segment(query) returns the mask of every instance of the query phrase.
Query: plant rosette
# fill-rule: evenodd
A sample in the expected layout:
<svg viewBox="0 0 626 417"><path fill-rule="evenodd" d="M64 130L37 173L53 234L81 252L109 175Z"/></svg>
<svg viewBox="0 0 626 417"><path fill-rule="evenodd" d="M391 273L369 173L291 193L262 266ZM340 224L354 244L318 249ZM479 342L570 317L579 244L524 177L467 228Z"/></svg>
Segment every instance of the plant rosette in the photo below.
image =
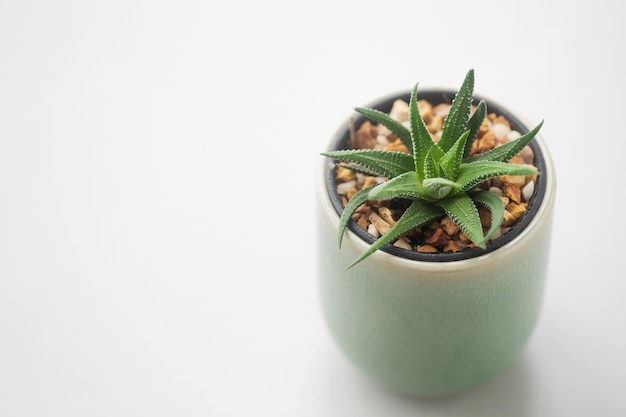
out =
<svg viewBox="0 0 626 417"><path fill-rule="evenodd" d="M318 266L322 309L331 334L347 357L359 368L380 383L396 391L419 396L448 395L469 389L495 376L515 360L530 337L539 316L549 256L553 210L556 188L554 167L546 145L538 133L542 124L532 127L516 113L493 100L474 96L474 71L469 70L458 92L442 89L418 89L385 97L357 110L357 114L346 121L331 141L318 177Z"/></svg>

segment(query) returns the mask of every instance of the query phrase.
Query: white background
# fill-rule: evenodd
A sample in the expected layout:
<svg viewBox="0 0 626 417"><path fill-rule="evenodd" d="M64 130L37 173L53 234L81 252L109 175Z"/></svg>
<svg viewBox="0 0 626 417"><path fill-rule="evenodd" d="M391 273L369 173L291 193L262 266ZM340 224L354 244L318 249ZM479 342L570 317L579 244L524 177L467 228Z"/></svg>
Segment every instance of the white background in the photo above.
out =
<svg viewBox="0 0 626 417"><path fill-rule="evenodd" d="M624 6L616 1L528 1L512 3L483 1L223 1L7 1L0 1L0 416L149 416L626 416L626 346L624 184L626 65ZM498 377L474 390L446 400L416 400L392 394L366 378L343 357L326 331L317 300L314 206L314 175L331 135L356 107L386 94L419 85L457 88L470 66L476 70L476 92L509 104L534 124L545 118L542 134L552 152L558 172L558 195L550 269L544 308L535 332L520 359Z"/></svg>

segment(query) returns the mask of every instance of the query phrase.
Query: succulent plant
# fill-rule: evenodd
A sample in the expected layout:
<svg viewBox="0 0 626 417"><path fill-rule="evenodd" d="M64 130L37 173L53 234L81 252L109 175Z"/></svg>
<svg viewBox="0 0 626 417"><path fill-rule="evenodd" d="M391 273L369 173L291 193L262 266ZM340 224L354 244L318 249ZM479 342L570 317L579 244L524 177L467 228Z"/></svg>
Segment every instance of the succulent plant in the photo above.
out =
<svg viewBox="0 0 626 417"><path fill-rule="evenodd" d="M387 181L361 190L349 200L342 213L339 226L339 248L351 216L359 206L368 201L401 198L410 200L410 205L389 231L380 237L347 268L352 267L388 243L392 242L402 235L435 219L448 215L477 247L485 248L487 242L501 225L504 213L504 204L496 194L477 188L484 180L504 175L538 175L533 167L507 163L532 140L541 128L543 121L526 134L482 154L470 155L472 144L487 113L487 106L483 99L471 113L474 84L474 71L470 68L451 105L438 143L433 140L419 111L417 100L418 84L412 89L409 106L409 129L384 112L369 108L356 107L356 111L373 121L386 127L402 141L410 153L370 149L355 149L331 151L322 154L357 172L386 177ZM491 225L485 236L476 205L483 206L491 212L492 220Z"/></svg>

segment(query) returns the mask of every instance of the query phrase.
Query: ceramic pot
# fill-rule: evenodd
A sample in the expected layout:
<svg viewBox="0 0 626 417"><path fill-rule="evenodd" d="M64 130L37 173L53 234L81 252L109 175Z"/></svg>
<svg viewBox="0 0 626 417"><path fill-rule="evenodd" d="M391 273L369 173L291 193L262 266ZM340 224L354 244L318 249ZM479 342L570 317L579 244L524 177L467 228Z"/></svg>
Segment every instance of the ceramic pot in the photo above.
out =
<svg viewBox="0 0 626 417"><path fill-rule="evenodd" d="M531 143L535 156L535 164L540 172L528 210L512 229L483 249L478 248L455 254L422 254L388 245L347 271L346 267L368 247L373 238L351 221L340 250L337 241L341 204L334 188L333 161L325 157L318 176L318 271L322 310L332 336L350 361L372 378L395 391L420 396L443 396L466 390L490 379L512 363L522 350L536 324L540 311L549 256L553 207L555 198L555 172L549 152L541 137L537 136ZM517 115L490 99L486 99L488 111L505 116L522 135L532 128ZM455 91L423 90L418 95L434 105L454 98ZM329 150L345 149L349 135L348 121L330 142ZM409 101L410 91L379 100L367 106L388 112L397 97ZM354 118L357 129L365 119L356 113ZM475 104L482 98L475 96Z"/></svg>

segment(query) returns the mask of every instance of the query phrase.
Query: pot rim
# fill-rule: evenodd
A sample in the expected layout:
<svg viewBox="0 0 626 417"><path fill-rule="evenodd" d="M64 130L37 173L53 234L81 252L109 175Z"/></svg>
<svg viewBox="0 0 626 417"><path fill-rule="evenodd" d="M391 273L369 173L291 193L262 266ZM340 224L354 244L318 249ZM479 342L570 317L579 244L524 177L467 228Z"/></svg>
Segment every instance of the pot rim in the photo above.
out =
<svg viewBox="0 0 626 417"><path fill-rule="evenodd" d="M542 226L544 216L551 213L556 191L556 183L554 165L549 151L542 137L539 133L530 143L535 155L535 164L540 172L528 210L507 233L487 244L487 249L476 248L454 253L446 253L426 254L399 248L389 244L368 257L400 265L422 269L446 270L452 268L477 266L486 262L495 255L506 256L511 253L518 242L530 238L537 228ZM333 169L335 165L332 159L324 157L319 184L320 197L328 215L338 228L341 204L337 194L333 197L330 187L334 187ZM485 95L474 95L473 100L475 104L484 99L489 113L494 112L505 117L511 122L512 128L523 134L531 129L532 125L516 111ZM375 238L359 227L351 219L343 239L350 239L361 250L365 251ZM418 99L427 98L433 105L453 99L456 91L446 88L421 88L418 92ZM410 91L391 93L365 106L388 112L394 100L401 98L409 101ZM348 118L341 126L333 137L329 149L340 149L345 146L349 133ZM356 129L367 119L356 112L354 119Z"/></svg>

